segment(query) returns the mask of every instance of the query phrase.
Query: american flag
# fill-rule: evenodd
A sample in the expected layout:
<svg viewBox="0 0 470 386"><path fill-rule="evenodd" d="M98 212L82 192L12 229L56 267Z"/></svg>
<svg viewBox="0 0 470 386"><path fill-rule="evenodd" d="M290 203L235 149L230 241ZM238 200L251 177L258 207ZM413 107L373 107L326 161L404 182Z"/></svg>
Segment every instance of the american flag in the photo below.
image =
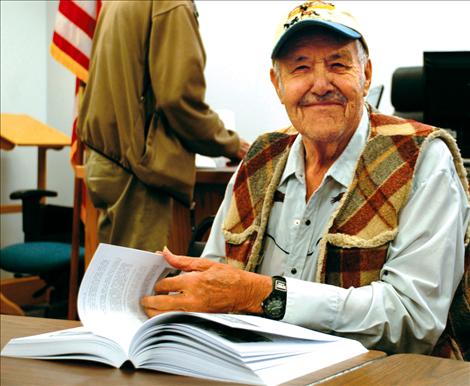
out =
<svg viewBox="0 0 470 386"><path fill-rule="evenodd" d="M54 32L50 49L51 55L59 62L71 71L76 77L74 119L72 131L71 152L71 158L72 164L77 164L77 160L79 156L77 152L76 129L78 113L85 86L88 79L88 72L94 33L99 13L101 6L102 0L75 1L69 0L60 0L57 13Z"/></svg>
<svg viewBox="0 0 470 386"><path fill-rule="evenodd" d="M78 1L66 0L60 0L56 20L52 41L50 48L51 54L56 60L70 70L76 77L74 122L73 123L71 145L71 160L73 166L81 163L82 156L78 147L76 131L78 113L84 90L88 77L88 73L94 33L101 4L101 0ZM76 307L79 263L78 258L78 238L72 241L72 251L70 265L69 300L68 319L76 319L77 313ZM75 177L74 208L75 217L75 206L79 207L81 219L85 219L85 205L86 196L84 183ZM77 224L74 217L73 229L75 233Z"/></svg>

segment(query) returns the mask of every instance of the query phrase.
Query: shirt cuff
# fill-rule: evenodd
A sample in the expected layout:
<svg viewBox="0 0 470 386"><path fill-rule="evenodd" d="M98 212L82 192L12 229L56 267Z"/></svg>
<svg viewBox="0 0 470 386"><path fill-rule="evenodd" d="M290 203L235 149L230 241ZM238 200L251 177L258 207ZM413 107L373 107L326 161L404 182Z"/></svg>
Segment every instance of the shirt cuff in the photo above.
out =
<svg viewBox="0 0 470 386"><path fill-rule="evenodd" d="M334 330L334 323L337 315L341 297L339 292L348 290L326 284L316 283L286 277L287 287L287 294L286 311L283 320L288 323L303 326L312 329L328 332Z"/></svg>

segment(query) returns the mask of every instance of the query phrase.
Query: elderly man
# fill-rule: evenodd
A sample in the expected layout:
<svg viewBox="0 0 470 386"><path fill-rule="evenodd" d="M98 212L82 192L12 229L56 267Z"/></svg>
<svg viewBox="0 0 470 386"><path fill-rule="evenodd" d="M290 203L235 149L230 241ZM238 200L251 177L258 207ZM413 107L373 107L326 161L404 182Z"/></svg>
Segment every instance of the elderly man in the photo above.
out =
<svg viewBox="0 0 470 386"><path fill-rule="evenodd" d="M469 216L468 187L458 150L453 139L445 132L423 124L383 115L373 111L363 102L371 82L372 69L365 38L352 16L329 3L308 2L294 9L282 26L272 56L271 80L292 124L288 129L262 135L253 145L230 183L203 255L206 259L194 259L163 252L170 263L188 274L162 280L156 284L156 296L145 297L142 302L149 316L170 310L251 313L356 339L368 347L387 351L425 353L463 359L468 353L468 341L465 337L469 313L464 308L464 253Z"/></svg>

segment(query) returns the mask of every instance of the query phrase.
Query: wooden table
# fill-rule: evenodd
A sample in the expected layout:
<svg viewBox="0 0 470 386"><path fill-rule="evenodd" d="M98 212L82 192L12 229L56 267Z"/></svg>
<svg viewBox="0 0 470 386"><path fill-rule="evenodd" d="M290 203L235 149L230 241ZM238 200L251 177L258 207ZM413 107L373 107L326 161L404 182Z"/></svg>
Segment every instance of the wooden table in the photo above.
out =
<svg viewBox="0 0 470 386"><path fill-rule="evenodd" d="M46 151L49 149L61 149L66 146L70 146L71 141L70 137L56 129L46 125L31 117L26 115L16 114L1 114L0 148L3 150L11 150L18 146L38 147L37 179L37 189L46 189ZM10 213L21 212L21 205L1 205L1 213Z"/></svg>
<svg viewBox="0 0 470 386"><path fill-rule="evenodd" d="M365 385L390 386L400 385L425 386L466 386L470 385L470 363L459 361L415 354L396 354L371 363L366 366L361 367L321 383L322 386L361 386Z"/></svg>
<svg viewBox="0 0 470 386"><path fill-rule="evenodd" d="M151 371L141 370L136 371L129 367L117 369L91 362L77 361L50 361L1 357L1 386L20 385L48 386L53 385L98 385L102 386L123 384L128 385L198 385L203 386L220 384L220 382L212 382L200 379L174 375ZM81 322L65 320L59 320L25 317L1 315L1 345L2 349L11 338L37 334L51 331L79 326ZM305 385L334 375L357 366L367 366L375 360L384 357L384 353L376 351L371 351L367 353L330 367L295 380L288 383L288 385ZM223 383L223 385L236 385L233 383Z"/></svg>

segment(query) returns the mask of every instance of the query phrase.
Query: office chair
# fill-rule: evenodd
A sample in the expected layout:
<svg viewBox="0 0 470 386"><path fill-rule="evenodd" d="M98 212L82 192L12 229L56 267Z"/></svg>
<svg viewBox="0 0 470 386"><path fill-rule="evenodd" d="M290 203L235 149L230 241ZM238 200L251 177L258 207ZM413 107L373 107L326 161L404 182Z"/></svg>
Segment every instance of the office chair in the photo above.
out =
<svg viewBox="0 0 470 386"><path fill-rule="evenodd" d="M391 102L395 110L393 114L405 119L410 119L423 122L424 98L424 89L423 66L417 67L401 67L396 69L392 75L391 94Z"/></svg>
<svg viewBox="0 0 470 386"><path fill-rule="evenodd" d="M68 287L71 250L71 243L73 208L41 203L42 197L55 197L58 193L47 190L23 190L14 192L10 195L10 199L22 199L22 215L24 238L24 242L7 246L1 249L0 269L13 273L15 277L38 276L46 283L43 288L35 292L33 296L38 297L49 291L49 303L42 306L45 317L65 318L67 314ZM80 246L79 258L83 263L84 257L84 248ZM38 306L24 307L26 314ZM79 233L83 235L83 231Z"/></svg>

